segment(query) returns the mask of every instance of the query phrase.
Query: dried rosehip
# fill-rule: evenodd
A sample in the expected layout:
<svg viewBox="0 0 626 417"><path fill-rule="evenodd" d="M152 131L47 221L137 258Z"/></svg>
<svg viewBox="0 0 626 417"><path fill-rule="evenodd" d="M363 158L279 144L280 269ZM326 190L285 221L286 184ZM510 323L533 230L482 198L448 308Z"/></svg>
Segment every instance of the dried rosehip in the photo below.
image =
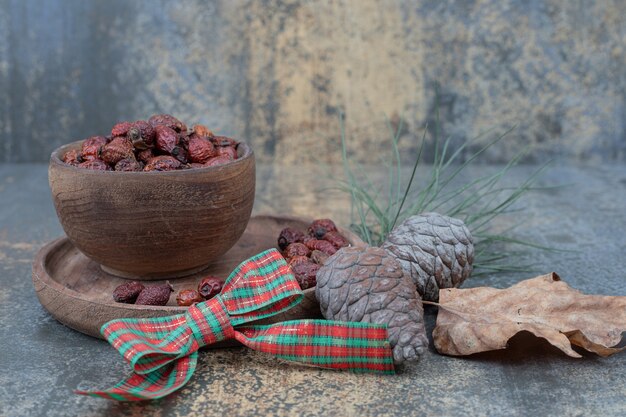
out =
<svg viewBox="0 0 626 417"><path fill-rule="evenodd" d="M300 263L292 266L292 271L296 280L300 285L301 289L305 289L317 286L316 285L316 274L320 267L321 266L317 264L310 261L306 262Z"/></svg>
<svg viewBox="0 0 626 417"><path fill-rule="evenodd" d="M148 161L143 170L146 171L169 171L173 170L178 169L181 165L180 161L171 156L163 155L161 156L157 156Z"/></svg>
<svg viewBox="0 0 626 417"><path fill-rule="evenodd" d="M216 146L222 147L227 146L235 147L239 143L238 142L231 138L224 136L213 136L211 139L215 145Z"/></svg>
<svg viewBox="0 0 626 417"><path fill-rule="evenodd" d="M130 281L132 282L127 282L116 287L113 292L113 297L114 301L121 303L126 303L131 304L135 303L138 296L144 289L144 285L136 281Z"/></svg>
<svg viewBox="0 0 626 417"><path fill-rule="evenodd" d="M111 131L111 135L112 137L121 136L126 136L126 135L131 127L132 127L132 123L127 121L123 121L123 122L118 123L113 127Z"/></svg>
<svg viewBox="0 0 626 417"><path fill-rule="evenodd" d="M219 156L223 156L227 157L231 160L233 160L237 159L237 152L235 148L230 146L226 146L228 147L218 147L216 148L218 157Z"/></svg>
<svg viewBox="0 0 626 417"><path fill-rule="evenodd" d="M95 160L91 160L83 162L78 165L79 168L81 168L93 170L110 171L111 169L109 165L107 165L104 161L97 159L93 159Z"/></svg>
<svg viewBox="0 0 626 417"><path fill-rule="evenodd" d="M329 255L319 250L314 250L311 252L310 259L315 263L321 265L323 265L329 257Z"/></svg>
<svg viewBox="0 0 626 417"><path fill-rule="evenodd" d="M156 148L160 151L166 153L171 154L172 150L179 144L179 137L175 131L168 127L163 125L155 125L156 139Z"/></svg>
<svg viewBox="0 0 626 417"><path fill-rule="evenodd" d="M169 300L171 292L173 292L173 288L169 282L165 282L167 283L163 284L146 287L140 292L134 304L147 305L158 305L163 306L167 304Z"/></svg>
<svg viewBox="0 0 626 417"><path fill-rule="evenodd" d="M327 241L331 243L337 249L339 249L343 247L349 246L349 243L347 239L337 231L329 231L324 234L322 239Z"/></svg>
<svg viewBox="0 0 626 417"><path fill-rule="evenodd" d="M158 115L154 115L149 118L148 122L154 127L161 126L165 126L178 132L187 132L187 126L179 120L172 116L167 114L160 114Z"/></svg>
<svg viewBox="0 0 626 417"><path fill-rule="evenodd" d="M189 140L187 147L189 152L189 157L192 162L200 163L204 164L211 158L216 155L215 149L212 143L208 140L196 134L191 134Z"/></svg>
<svg viewBox="0 0 626 417"><path fill-rule="evenodd" d="M198 291L202 297L208 300L221 292L223 283L218 277L209 276L202 279L198 286Z"/></svg>
<svg viewBox="0 0 626 417"><path fill-rule="evenodd" d="M177 146L173 148L171 153L173 157L174 157L183 164L187 164L189 160L188 155L188 153L183 147Z"/></svg>
<svg viewBox="0 0 626 417"><path fill-rule="evenodd" d="M78 166L82 161L80 153L76 150L70 150L64 154L62 160L67 164L74 166Z"/></svg>
<svg viewBox="0 0 626 417"><path fill-rule="evenodd" d="M153 146L155 141L155 131L154 127L147 122L142 120L134 122L128 131L127 135L136 149L145 149L149 148Z"/></svg>
<svg viewBox="0 0 626 417"><path fill-rule="evenodd" d="M101 159L109 165L113 166L123 159L130 158L134 158L133 146L130 140L125 137L115 137L107 144L102 147L101 154Z"/></svg>
<svg viewBox="0 0 626 417"><path fill-rule="evenodd" d="M205 126L200 124L194 125L193 131L189 132L186 125L171 115L165 114L152 115L148 121L140 120L133 122L124 121L114 125L110 135L91 137L84 141L80 152L69 152L61 158L68 164L76 166L89 161L102 161L91 164L83 164L84 168L99 170L110 170L114 168L119 171L167 171L175 169L186 169L217 166L229 163L237 158L237 147L239 143L233 139L225 136L216 136ZM173 157L155 159L158 156Z"/></svg>
<svg viewBox="0 0 626 417"><path fill-rule="evenodd" d="M185 289L178 292L176 299L178 306L190 306L197 303L203 302L204 298L194 289Z"/></svg>
<svg viewBox="0 0 626 417"><path fill-rule="evenodd" d="M81 154L83 161L89 161L101 158L100 157L100 152L102 147L107 143L107 139L103 136L94 136L85 140L82 145Z"/></svg>
<svg viewBox="0 0 626 417"><path fill-rule="evenodd" d="M207 160L209 161L204 164L204 166L208 167L222 165L231 162L231 159L227 157L223 156L218 156Z"/></svg>
<svg viewBox="0 0 626 417"><path fill-rule="evenodd" d="M205 126L200 124L197 124L193 126L193 132L200 136L207 138L210 138L214 136L212 131L210 130Z"/></svg>
<svg viewBox="0 0 626 417"><path fill-rule="evenodd" d="M323 252L329 255L333 255L337 250L331 243L325 240L320 240L313 238L314 239L309 239L305 241L305 245L311 250L318 250Z"/></svg>
<svg viewBox="0 0 626 417"><path fill-rule="evenodd" d="M131 172L136 171L142 171L144 166L141 162L139 162L134 158L128 158L120 160L117 164L115 164L114 170L117 171Z"/></svg>
<svg viewBox="0 0 626 417"><path fill-rule="evenodd" d="M195 134L188 135L185 133L180 133L178 134L179 138L179 145L187 150L188 149L188 145L190 140L190 136Z"/></svg>
<svg viewBox="0 0 626 417"><path fill-rule="evenodd" d="M143 150L140 150L140 151L136 153L136 159L144 163L146 163L151 159L155 157L154 153L153 153L152 149L147 149Z"/></svg>
<svg viewBox="0 0 626 417"><path fill-rule="evenodd" d="M304 239L304 233L298 230L289 227L285 227L280 233L278 239L278 246L282 252L284 250L292 243L298 242L302 243Z"/></svg>
<svg viewBox="0 0 626 417"><path fill-rule="evenodd" d="M307 230L309 235L314 237L321 240L325 233L331 231L337 231L337 227L333 221L329 219L318 219L313 221Z"/></svg>
<svg viewBox="0 0 626 417"><path fill-rule="evenodd" d="M284 255L286 258L290 258L294 256L307 256L311 253L309 249L304 243L294 242L296 243L289 244L284 251Z"/></svg>
<svg viewBox="0 0 626 417"><path fill-rule="evenodd" d="M303 256L298 255L291 257L288 261L288 265L292 267L298 264L303 263L310 262L310 260L307 256Z"/></svg>

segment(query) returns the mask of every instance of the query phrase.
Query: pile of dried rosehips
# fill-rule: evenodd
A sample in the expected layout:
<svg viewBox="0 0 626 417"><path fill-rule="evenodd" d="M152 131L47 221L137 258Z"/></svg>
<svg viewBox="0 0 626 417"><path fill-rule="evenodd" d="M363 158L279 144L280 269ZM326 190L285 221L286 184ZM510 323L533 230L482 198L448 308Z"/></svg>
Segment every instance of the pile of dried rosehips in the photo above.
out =
<svg viewBox="0 0 626 417"><path fill-rule="evenodd" d="M295 277L302 289L315 287L317 271L327 258L332 255L340 248L349 246L348 240L340 234L334 222L329 219L316 219L308 227L306 236L302 231L287 227L281 231L278 238L278 246L291 267Z"/></svg>
<svg viewBox="0 0 626 417"><path fill-rule="evenodd" d="M239 143L232 139L224 136L215 136L205 125L194 125L190 132L186 125L171 115L161 114L150 117L148 121L120 122L113 127L110 136L94 136L85 140L80 151L76 150L68 151L63 157L64 162L71 165L92 170L119 171L165 171L213 166L225 164L237 158L237 148Z"/></svg>
<svg viewBox="0 0 626 417"><path fill-rule="evenodd" d="M137 281L130 281L116 287L113 293L113 297L114 301L121 303L147 305L153 305L164 306L169 302L170 296L174 290L169 281L163 284L145 286L141 283ZM221 292L223 283L219 278L211 276L207 276L200 281L197 290L193 289L184 289L179 292L176 298L178 306L189 306L212 298Z"/></svg>

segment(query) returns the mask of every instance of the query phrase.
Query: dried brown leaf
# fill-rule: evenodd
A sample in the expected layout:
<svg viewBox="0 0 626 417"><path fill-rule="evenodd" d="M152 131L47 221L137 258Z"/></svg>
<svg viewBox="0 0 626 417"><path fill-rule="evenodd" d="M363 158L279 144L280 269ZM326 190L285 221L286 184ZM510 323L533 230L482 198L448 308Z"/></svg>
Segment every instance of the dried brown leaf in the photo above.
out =
<svg viewBox="0 0 626 417"><path fill-rule="evenodd" d="M466 355L487 351L506 348L509 339L521 331L527 331L546 340L569 356L578 358L582 356L572 349L573 344L602 356L608 356L626 349L614 347L619 344L626 329L626 296L587 295L571 288L554 273L522 281L506 290L484 287L465 289L452 288L440 290L439 311L433 335L435 347L440 353L448 355Z"/></svg>

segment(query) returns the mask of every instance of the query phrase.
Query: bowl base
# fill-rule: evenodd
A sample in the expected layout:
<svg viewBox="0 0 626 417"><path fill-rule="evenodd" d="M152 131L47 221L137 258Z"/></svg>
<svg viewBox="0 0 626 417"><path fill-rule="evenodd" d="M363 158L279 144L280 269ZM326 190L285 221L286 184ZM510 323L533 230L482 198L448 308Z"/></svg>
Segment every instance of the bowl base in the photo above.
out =
<svg viewBox="0 0 626 417"><path fill-rule="evenodd" d="M206 264L199 267L178 271L162 273L157 272L139 275L131 272L121 271L102 265L99 267L106 273L122 278L136 280L153 280L174 279L188 276L199 272L208 268L210 264Z"/></svg>

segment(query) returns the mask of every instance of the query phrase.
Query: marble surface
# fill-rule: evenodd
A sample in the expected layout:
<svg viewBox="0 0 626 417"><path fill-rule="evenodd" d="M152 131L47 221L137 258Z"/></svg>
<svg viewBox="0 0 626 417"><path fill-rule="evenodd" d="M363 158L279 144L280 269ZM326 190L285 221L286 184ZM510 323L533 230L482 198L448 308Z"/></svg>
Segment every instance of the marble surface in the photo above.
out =
<svg viewBox="0 0 626 417"><path fill-rule="evenodd" d="M31 261L41 245L63 234L54 211L47 184L46 164L1 164L0 169L0 363L0 416L213 416L259 415L346 416L468 415L485 416L515 416L538 415L579 416L587 415L620 416L626 415L626 352L606 359L586 353L582 359L571 359L542 341L524 335L516 336L509 350L458 358L440 356L431 347L421 362L405 366L394 376L357 375L286 365L266 355L242 348L201 351L197 372L187 386L174 395L152 403L121 404L72 394L73 388L104 387L118 381L129 370L116 351L105 342L80 334L58 323L40 306L31 283ZM590 293L626 295L626 276L623 265L626 243L626 166L568 165L551 168L539 182L544 185L572 184L562 188L539 191L526 195L519 206L526 209L513 215L515 221L524 220L515 235L566 250L561 252L530 251L518 262L532 261L538 274L555 270L573 287ZM349 223L349 207L344 196L324 190L331 182L320 167L260 165L255 213L264 212L333 217L341 224ZM491 285L503 288L536 273L485 276L468 280L467 286ZM523 166L511 171L509 178L512 183L524 180L536 167ZM427 309L427 331L431 333L437 311ZM475 176L496 168L484 166L469 173Z"/></svg>

